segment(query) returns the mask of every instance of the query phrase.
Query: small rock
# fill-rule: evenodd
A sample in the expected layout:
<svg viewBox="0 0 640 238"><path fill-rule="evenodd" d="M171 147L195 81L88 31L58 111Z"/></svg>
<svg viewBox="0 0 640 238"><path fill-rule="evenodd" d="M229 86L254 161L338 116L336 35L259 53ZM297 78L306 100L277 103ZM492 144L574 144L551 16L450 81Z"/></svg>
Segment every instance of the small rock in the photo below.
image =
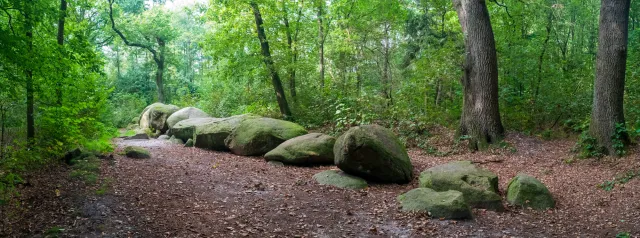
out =
<svg viewBox="0 0 640 238"><path fill-rule="evenodd" d="M531 176L524 174L519 174L511 180L508 185L507 196L507 201L512 204L525 207L532 208L538 210L542 210L555 207L555 201L547 187L537 179Z"/></svg>
<svg viewBox="0 0 640 238"><path fill-rule="evenodd" d="M341 171L332 170L328 170L315 174L313 177L319 184L324 185L330 185L341 188L352 189L363 189L367 187L367 183L364 179L351 175L345 173Z"/></svg>
<svg viewBox="0 0 640 238"><path fill-rule="evenodd" d="M135 146L127 146L124 151L127 157L139 159L143 159L150 158L150 152L145 149L141 147Z"/></svg>

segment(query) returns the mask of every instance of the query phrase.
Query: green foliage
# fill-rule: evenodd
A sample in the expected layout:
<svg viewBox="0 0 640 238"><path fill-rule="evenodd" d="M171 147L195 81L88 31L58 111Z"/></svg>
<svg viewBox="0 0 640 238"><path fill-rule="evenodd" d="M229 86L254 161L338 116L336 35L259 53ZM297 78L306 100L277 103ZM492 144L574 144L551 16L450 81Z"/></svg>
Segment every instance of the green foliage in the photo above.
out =
<svg viewBox="0 0 640 238"><path fill-rule="evenodd" d="M618 156L622 156L627 153L626 152L625 147L626 147L625 142L628 138L629 134L627 130L626 125L623 123L617 123L615 126L615 130L613 135L612 136L612 145L616 155Z"/></svg>
<svg viewBox="0 0 640 238"><path fill-rule="evenodd" d="M620 233L616 234L615 238L631 238L631 234L628 232L618 232Z"/></svg>
<svg viewBox="0 0 640 238"><path fill-rule="evenodd" d="M614 189L616 185L624 184L628 182L632 179L640 176L640 170L636 171L630 170L623 174L617 176L612 180L607 180L602 183L598 185L598 187L606 191L610 191Z"/></svg>
<svg viewBox="0 0 640 238"><path fill-rule="evenodd" d="M60 237L65 230L64 228L57 226L55 226L50 228L44 232L44 237L49 238L56 238Z"/></svg>
<svg viewBox="0 0 640 238"><path fill-rule="evenodd" d="M573 150L573 151L578 153L578 158L599 158L603 156L605 152L605 148L599 145L596 138L589 135L588 131L584 131L584 132L580 134L579 140Z"/></svg>
<svg viewBox="0 0 640 238"><path fill-rule="evenodd" d="M100 172L100 165L101 163L99 159L92 155L83 158L79 158L72 161L72 171L70 174L71 177L80 179L86 183L92 185L96 183L98 179L98 176Z"/></svg>

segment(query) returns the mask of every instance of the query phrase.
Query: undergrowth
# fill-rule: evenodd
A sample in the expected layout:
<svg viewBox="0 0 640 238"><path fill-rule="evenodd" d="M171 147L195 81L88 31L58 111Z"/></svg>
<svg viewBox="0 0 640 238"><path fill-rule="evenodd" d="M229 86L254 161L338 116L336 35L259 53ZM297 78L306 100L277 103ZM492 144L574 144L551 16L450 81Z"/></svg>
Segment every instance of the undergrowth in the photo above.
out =
<svg viewBox="0 0 640 238"><path fill-rule="evenodd" d="M602 183L598 185L598 187L606 191L610 191L612 190L618 185L624 184L637 177L640 177L640 170L636 171L630 170L623 174L617 176L612 180L607 180Z"/></svg>

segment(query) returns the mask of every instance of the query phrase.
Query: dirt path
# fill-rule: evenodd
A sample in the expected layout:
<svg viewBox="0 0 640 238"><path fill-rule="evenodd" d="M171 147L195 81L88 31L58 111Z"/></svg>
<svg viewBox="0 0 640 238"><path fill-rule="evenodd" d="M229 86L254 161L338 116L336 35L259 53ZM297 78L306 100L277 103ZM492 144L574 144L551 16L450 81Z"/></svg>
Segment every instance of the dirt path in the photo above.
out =
<svg viewBox="0 0 640 238"><path fill-rule="evenodd" d="M65 220L56 222L65 228L64 236L137 237L390 237L556 237L613 237L621 231L640 236L640 179L633 179L624 185L607 192L595 186L627 169L640 168L640 161L637 153L612 162L586 160L571 164L564 162L570 155L571 142L554 141L550 142L511 135L508 139L519 151L498 155L487 153L473 153L444 157L424 156L417 150L409 151L415 167L416 178L413 183L405 185L372 185L364 191L352 191L317 185L311 178L314 173L335 168L331 166L306 168L270 166L261 158L240 157L231 154L184 147L159 140L117 140L118 151L129 145L143 146L151 151L152 158L147 160L134 160L119 155L103 165L103 176L113 180L109 193L101 196L84 196L84 201L70 198L66 205L56 205L76 210L67 214L43 215L41 223L52 224L46 217ZM556 197L558 209L540 212L510 207L502 213L474 209L474 221L441 221L399 211L396 196L417 186L419 172L431 166L462 159L486 162L480 165L496 172L500 178L500 190L504 191L509 179L520 172L525 172L541 179ZM34 227L33 231L11 232L9 236L33 236L40 228Z"/></svg>

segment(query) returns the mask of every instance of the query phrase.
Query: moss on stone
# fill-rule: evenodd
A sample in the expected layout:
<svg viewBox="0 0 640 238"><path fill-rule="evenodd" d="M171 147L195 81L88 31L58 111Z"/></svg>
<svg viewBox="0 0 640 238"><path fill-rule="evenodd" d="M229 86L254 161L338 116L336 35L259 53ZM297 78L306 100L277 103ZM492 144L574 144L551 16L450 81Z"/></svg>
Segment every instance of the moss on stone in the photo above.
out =
<svg viewBox="0 0 640 238"><path fill-rule="evenodd" d="M173 113L167 118L166 122L169 128L171 129L176 124L181 121L193 118L204 118L209 117L209 115L201 110L197 108L191 107L188 107L181 109Z"/></svg>
<svg viewBox="0 0 640 238"><path fill-rule="evenodd" d="M225 141L226 146L235 154L240 155L263 155L276 147L285 141L295 137L307 134L307 131L301 126L292 122L269 118L257 118L245 120L237 126Z"/></svg>
<svg viewBox="0 0 640 238"><path fill-rule="evenodd" d="M464 200L464 195L460 192L451 190L449 191L438 192L428 188L417 188L397 197L404 211L429 213L433 218L456 219L472 218L472 213L470 208Z"/></svg>
<svg viewBox="0 0 640 238"><path fill-rule="evenodd" d="M507 201L512 204L525 207L530 207L538 210L542 210L555 207L555 200L546 186L536 178L525 174L519 174L511 180L508 185L507 196Z"/></svg>
<svg viewBox="0 0 640 238"><path fill-rule="evenodd" d="M333 148L335 159L335 164L342 170L348 173L353 174L368 180L376 182L389 183L406 183L412 180L413 176L413 167L405 148L395 134L388 129L377 125L368 125L362 126L354 127L338 138Z"/></svg>
<svg viewBox="0 0 640 238"><path fill-rule="evenodd" d="M350 189L363 189L367 187L367 183L364 179L351 175L345 173L341 171L332 170L328 170L315 174L313 177L319 184L324 185L329 185L341 188Z"/></svg>
<svg viewBox="0 0 640 238"><path fill-rule="evenodd" d="M141 147L135 146L127 146L124 151L126 156L131 158L142 159L150 158L150 152L145 149Z"/></svg>
<svg viewBox="0 0 640 238"><path fill-rule="evenodd" d="M459 161L433 167L421 173L420 178L420 187L430 188L436 191L443 191L454 190L462 192L465 197L465 201L475 208L485 208L499 211L504 209L501 198L498 194L498 176L491 171L477 167L469 161Z"/></svg>
<svg viewBox="0 0 640 238"><path fill-rule="evenodd" d="M270 151L264 156L267 161L279 161L288 164L306 166L312 165L333 164L334 160L333 147L335 143L335 138L321 133L313 133L305 135L299 136L286 141L274 149Z"/></svg>

